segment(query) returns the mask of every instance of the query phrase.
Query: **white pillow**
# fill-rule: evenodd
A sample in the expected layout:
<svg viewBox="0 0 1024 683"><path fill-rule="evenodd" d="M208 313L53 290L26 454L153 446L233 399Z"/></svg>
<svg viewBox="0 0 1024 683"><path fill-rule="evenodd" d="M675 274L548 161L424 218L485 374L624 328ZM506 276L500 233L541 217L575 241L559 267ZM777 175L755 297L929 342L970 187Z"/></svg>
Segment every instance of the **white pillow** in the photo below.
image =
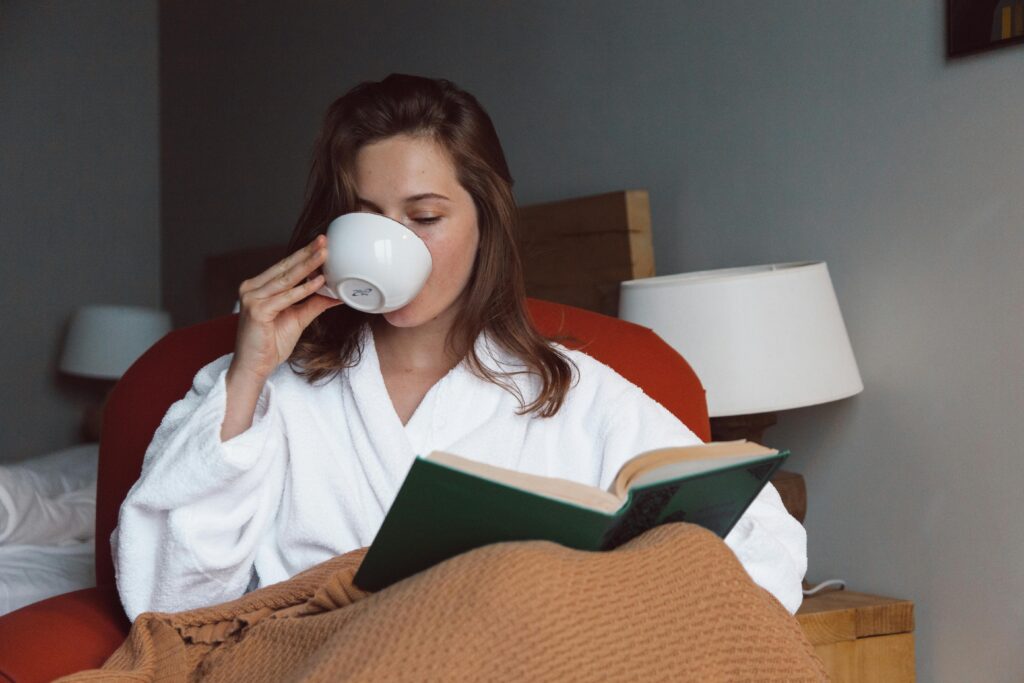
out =
<svg viewBox="0 0 1024 683"><path fill-rule="evenodd" d="M0 466L0 544L43 544L56 545L80 542L93 537L95 533L95 504L98 443L89 443L68 448L45 455Z"/></svg>

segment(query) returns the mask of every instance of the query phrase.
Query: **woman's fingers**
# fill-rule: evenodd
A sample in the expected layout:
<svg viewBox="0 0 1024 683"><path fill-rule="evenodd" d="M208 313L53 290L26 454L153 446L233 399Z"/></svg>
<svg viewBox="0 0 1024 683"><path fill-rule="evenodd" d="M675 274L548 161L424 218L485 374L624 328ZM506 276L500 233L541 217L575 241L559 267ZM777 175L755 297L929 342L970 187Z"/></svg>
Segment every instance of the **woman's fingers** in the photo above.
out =
<svg viewBox="0 0 1024 683"><path fill-rule="evenodd" d="M316 254L318 250L324 247L326 239L323 235L319 235L307 245L291 254L258 275L242 282L240 288L240 294L260 289L276 279L287 278L290 271L307 259Z"/></svg>
<svg viewBox="0 0 1024 683"><path fill-rule="evenodd" d="M326 258L326 248L320 248L292 265L287 270L272 278L260 287L250 292L255 298L268 299L293 288L302 282L303 278L319 268Z"/></svg>
<svg viewBox="0 0 1024 683"><path fill-rule="evenodd" d="M324 275L318 274L317 276L296 286L286 290L268 298L263 302L266 311L275 315L279 313L293 304L305 298L316 291L324 282Z"/></svg>

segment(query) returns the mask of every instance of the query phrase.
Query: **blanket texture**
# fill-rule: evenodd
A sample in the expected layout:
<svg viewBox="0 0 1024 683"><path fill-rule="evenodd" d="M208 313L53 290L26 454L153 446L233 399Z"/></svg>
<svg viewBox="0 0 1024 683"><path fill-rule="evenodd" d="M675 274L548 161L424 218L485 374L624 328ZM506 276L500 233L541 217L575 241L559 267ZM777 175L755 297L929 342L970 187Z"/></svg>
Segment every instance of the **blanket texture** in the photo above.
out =
<svg viewBox="0 0 1024 683"><path fill-rule="evenodd" d="M302 681L503 680L560 681L578 680L821 681L828 677L797 622L773 596L752 582L731 550L711 532L685 522L658 526L610 552L585 552L542 540L495 543L466 552L375 593L361 591L350 582L366 548L340 555L280 582L219 605L176 613L145 612L134 622L128 638L101 668L58 678L59 683L78 681Z"/></svg>

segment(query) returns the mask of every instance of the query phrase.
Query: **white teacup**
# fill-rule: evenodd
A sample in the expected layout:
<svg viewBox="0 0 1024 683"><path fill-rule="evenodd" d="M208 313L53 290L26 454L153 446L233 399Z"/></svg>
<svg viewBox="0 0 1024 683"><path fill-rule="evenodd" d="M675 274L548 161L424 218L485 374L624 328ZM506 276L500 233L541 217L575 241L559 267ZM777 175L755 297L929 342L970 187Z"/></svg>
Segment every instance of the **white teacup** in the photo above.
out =
<svg viewBox="0 0 1024 683"><path fill-rule="evenodd" d="M363 212L352 212L338 216L327 227L327 258L322 267L325 283L317 293L339 299L352 308L369 313L384 313L395 310L409 303L423 288L432 270L432 258L424 242L411 230L399 222L378 214Z"/></svg>

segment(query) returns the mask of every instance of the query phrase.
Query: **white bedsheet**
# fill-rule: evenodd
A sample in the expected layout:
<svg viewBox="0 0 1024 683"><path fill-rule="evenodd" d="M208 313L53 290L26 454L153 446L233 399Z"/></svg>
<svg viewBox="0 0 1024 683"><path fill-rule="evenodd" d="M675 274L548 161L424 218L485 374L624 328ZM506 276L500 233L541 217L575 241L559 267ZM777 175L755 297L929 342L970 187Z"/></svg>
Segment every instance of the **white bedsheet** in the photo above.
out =
<svg viewBox="0 0 1024 683"><path fill-rule="evenodd" d="M61 545L65 543L81 542L94 535L96 482L97 477L98 443L88 443L74 446L45 455L10 463L0 463L0 546L11 544L34 544Z"/></svg>
<svg viewBox="0 0 1024 683"><path fill-rule="evenodd" d="M94 551L94 539L62 545L0 545L0 616L21 607L52 596L76 590L95 586Z"/></svg>
<svg viewBox="0 0 1024 683"><path fill-rule="evenodd" d="M21 461L0 463L0 615L52 596L95 585L94 554L95 500L98 444L89 442Z"/></svg>

